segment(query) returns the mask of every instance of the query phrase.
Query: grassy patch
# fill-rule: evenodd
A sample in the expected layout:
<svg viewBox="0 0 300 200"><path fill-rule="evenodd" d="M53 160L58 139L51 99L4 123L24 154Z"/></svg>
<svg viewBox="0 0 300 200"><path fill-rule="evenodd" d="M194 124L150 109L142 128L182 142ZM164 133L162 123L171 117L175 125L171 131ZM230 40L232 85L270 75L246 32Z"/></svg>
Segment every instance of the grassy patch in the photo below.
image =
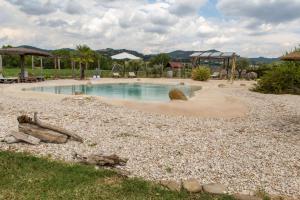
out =
<svg viewBox="0 0 300 200"><path fill-rule="evenodd" d="M75 164L62 163L21 153L5 152L0 152L0 199L8 200L13 199L73 199L139 199L188 199L211 200L230 200L234 198L227 196L213 196L206 194L191 195L184 191L180 192L171 192L156 184L139 179L126 179L119 176L113 171L101 169L96 171L94 167Z"/></svg>

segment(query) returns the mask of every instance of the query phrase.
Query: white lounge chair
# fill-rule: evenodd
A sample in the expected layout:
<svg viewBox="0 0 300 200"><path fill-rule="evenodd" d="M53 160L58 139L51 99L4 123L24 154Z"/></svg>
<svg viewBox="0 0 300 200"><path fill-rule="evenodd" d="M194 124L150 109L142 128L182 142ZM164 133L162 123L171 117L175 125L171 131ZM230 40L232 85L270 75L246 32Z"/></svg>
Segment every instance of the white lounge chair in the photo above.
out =
<svg viewBox="0 0 300 200"><path fill-rule="evenodd" d="M211 78L219 78L220 76L220 72L214 72L211 76Z"/></svg>
<svg viewBox="0 0 300 200"><path fill-rule="evenodd" d="M18 83L18 78L13 78L15 77L10 78L6 78L2 76L4 75L0 74L0 83L6 83L4 84L9 83Z"/></svg>
<svg viewBox="0 0 300 200"><path fill-rule="evenodd" d="M120 74L117 72L113 72L113 73L112 77L115 78L120 78Z"/></svg>
<svg viewBox="0 0 300 200"><path fill-rule="evenodd" d="M127 77L132 78L136 78L136 74L133 72L129 72L129 76Z"/></svg>

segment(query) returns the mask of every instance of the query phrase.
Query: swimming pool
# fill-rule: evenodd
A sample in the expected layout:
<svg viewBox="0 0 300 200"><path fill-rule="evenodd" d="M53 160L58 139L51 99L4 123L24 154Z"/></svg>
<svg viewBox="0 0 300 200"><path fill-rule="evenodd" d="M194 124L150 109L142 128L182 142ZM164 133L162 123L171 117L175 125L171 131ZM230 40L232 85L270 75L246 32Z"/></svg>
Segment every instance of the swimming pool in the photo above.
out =
<svg viewBox="0 0 300 200"><path fill-rule="evenodd" d="M36 87L30 89L31 91L44 92L59 94L66 94L71 95L77 93L83 93L81 94L100 96L116 99L134 100L143 101L156 101L165 102L169 101L169 91L174 88L180 89L187 97L191 97L195 91L200 89L199 87L183 85L178 84L174 85L155 84L141 83L116 83L112 84L108 84L86 85L59 86Z"/></svg>

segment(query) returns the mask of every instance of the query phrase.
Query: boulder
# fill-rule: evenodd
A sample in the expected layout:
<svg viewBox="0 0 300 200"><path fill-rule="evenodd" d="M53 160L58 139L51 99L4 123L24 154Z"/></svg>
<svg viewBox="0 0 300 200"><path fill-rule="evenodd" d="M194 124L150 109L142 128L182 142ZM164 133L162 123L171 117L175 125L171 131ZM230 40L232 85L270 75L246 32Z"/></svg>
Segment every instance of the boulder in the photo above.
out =
<svg viewBox="0 0 300 200"><path fill-rule="evenodd" d="M208 185L203 185L203 190L208 193L213 194L225 194L226 192L226 187L224 185L220 184L206 184Z"/></svg>
<svg viewBox="0 0 300 200"><path fill-rule="evenodd" d="M165 187L172 191L179 191L177 192L181 191L182 186L181 183L177 182L178 181L167 180L163 180L159 182L161 183L160 184Z"/></svg>
<svg viewBox="0 0 300 200"><path fill-rule="evenodd" d="M11 144L20 142L20 140L19 140L13 136L9 135L10 136L6 136L3 140L2 138L2 142L4 142L8 144Z"/></svg>
<svg viewBox="0 0 300 200"><path fill-rule="evenodd" d="M184 93L180 90L178 89L173 89L169 92L169 96L171 100L182 100L186 101L188 100Z"/></svg>
<svg viewBox="0 0 300 200"><path fill-rule="evenodd" d="M188 192L197 193L202 191L202 185L195 179L190 179L183 182L183 188L187 190Z"/></svg>

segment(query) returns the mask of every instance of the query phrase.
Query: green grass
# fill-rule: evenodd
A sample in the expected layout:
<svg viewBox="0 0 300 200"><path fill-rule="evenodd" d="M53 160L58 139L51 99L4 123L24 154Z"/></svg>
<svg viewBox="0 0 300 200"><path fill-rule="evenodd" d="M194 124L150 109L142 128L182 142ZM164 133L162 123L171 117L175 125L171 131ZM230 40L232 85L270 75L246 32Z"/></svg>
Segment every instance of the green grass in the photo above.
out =
<svg viewBox="0 0 300 200"><path fill-rule="evenodd" d="M56 77L59 78L72 78L72 70L70 69L63 69L59 70L51 69L43 69L43 73L39 67L32 70L32 68L27 66L26 71L34 76L38 76L42 75L47 79L52 79ZM3 70L3 75L6 77L17 77L20 72L20 68L14 68L4 67ZM108 78L112 77L112 71L110 70L101 70L101 77L104 78ZM85 70L85 73L86 77L92 77L97 72L94 70ZM138 78L145 78L147 75L145 71L139 71L137 75ZM186 78L190 77L190 72L191 71L187 70L184 77L184 73L182 72L181 76ZM79 69L75 70L75 77L79 77L80 73ZM148 77L151 78L158 77L160 76L148 73ZM174 73L174 77L179 77L175 71ZM164 72L164 77L167 77L167 72ZM126 76L129 75L127 71ZM122 75L122 71L120 74Z"/></svg>
<svg viewBox="0 0 300 200"><path fill-rule="evenodd" d="M69 164L50 160L43 158L38 158L24 153L0 152L0 199L6 200L15 199L77 199L125 199L141 200L146 199L188 199L211 200L232 200L233 198L225 195L221 196L212 196L208 194L203 194L191 195L184 191L180 192L172 192L154 183L145 181L141 179L123 178L112 171L103 169L95 170L94 167L76 164Z"/></svg>

